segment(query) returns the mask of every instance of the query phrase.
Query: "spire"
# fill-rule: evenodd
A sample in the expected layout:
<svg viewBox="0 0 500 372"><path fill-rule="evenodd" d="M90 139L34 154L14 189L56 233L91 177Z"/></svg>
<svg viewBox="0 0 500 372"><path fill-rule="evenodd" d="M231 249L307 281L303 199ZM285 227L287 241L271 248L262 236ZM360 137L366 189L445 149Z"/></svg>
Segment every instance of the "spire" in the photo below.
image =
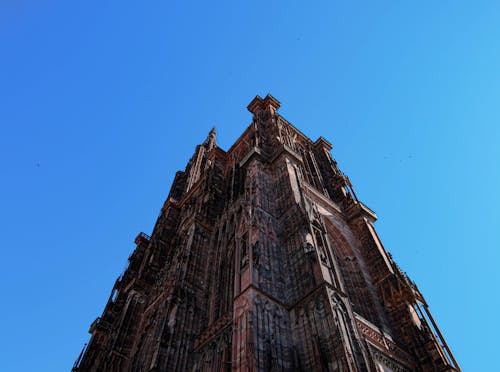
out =
<svg viewBox="0 0 500 372"><path fill-rule="evenodd" d="M210 131L206 139L203 144L207 149L209 151L216 147L217 147L216 138L216 129L214 125Z"/></svg>

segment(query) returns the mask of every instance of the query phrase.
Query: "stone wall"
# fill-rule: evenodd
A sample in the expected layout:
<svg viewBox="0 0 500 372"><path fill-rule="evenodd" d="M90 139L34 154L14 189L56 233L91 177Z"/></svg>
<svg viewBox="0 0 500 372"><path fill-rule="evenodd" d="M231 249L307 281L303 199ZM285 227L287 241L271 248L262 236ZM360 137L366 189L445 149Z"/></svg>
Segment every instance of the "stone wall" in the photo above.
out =
<svg viewBox="0 0 500 372"><path fill-rule="evenodd" d="M269 95L264 98L256 97L247 107L253 115L251 124L227 152L217 146L215 129L196 149L184 171L177 172L170 192L150 237L142 233L136 238L137 247L129 259L129 266L116 282L102 315L90 326L92 337L86 350L75 364L74 371L428 371L459 370L418 289L399 268L385 250L374 229L375 213L359 201L348 178L339 169L331 154L331 146L323 137L313 142L277 113L280 103Z"/></svg>

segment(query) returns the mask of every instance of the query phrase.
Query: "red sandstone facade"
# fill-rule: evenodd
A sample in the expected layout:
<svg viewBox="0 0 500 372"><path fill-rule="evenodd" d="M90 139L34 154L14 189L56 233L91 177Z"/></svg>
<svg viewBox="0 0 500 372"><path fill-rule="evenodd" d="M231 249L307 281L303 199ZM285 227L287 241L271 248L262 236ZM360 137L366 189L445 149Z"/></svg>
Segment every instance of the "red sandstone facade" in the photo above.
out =
<svg viewBox="0 0 500 372"><path fill-rule="evenodd" d="M247 107L253 115L252 123L227 152L217 147L215 131L211 131L205 142L197 147L185 170L177 173L170 192L150 237L142 233L136 238L137 247L129 258L129 266L117 280L102 315L90 326L91 340L74 365L73 371L433 371L460 371L459 367L434 321L418 288L398 267L384 248L374 228L376 214L358 200L347 177L340 171L330 154L331 144L321 137L314 143L278 114L279 102L269 95L264 98L256 97Z"/></svg>

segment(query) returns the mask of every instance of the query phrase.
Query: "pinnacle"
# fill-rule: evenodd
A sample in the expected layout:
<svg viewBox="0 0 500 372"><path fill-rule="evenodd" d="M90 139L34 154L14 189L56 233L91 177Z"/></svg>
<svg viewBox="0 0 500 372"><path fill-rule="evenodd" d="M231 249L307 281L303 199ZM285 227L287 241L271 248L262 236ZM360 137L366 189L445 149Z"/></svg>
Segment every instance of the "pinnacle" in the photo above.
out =
<svg viewBox="0 0 500 372"><path fill-rule="evenodd" d="M247 107L247 108L251 113L256 114L258 111L263 110L270 108L274 111L278 110L280 106L280 102L274 97L270 94L267 94L264 99L262 98L258 95L251 101Z"/></svg>
<svg viewBox="0 0 500 372"><path fill-rule="evenodd" d="M214 125L211 130L210 130L204 143L205 146L206 144L209 150L217 146L216 139L216 129Z"/></svg>

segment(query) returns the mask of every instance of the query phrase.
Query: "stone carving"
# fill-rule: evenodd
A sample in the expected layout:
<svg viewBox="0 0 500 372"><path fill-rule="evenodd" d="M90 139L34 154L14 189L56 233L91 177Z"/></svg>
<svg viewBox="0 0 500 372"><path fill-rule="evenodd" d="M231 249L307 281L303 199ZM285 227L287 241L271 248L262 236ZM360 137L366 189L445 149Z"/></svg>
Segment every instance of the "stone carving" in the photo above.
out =
<svg viewBox="0 0 500 372"><path fill-rule="evenodd" d="M135 240L137 247L129 259L129 265L113 287L112 294L102 314L91 326L91 341L75 363L73 371L205 371L371 371L376 368L395 371L459 371L459 367L441 335L418 288L397 266L379 241L374 229L375 214L357 199L350 181L340 170L330 153L331 146L323 137L313 142L277 113L280 103L270 95L256 98L247 107L253 115L251 124L228 151L217 146L215 129L211 130L203 143L197 146L185 169L178 172L151 236L141 233Z"/></svg>

